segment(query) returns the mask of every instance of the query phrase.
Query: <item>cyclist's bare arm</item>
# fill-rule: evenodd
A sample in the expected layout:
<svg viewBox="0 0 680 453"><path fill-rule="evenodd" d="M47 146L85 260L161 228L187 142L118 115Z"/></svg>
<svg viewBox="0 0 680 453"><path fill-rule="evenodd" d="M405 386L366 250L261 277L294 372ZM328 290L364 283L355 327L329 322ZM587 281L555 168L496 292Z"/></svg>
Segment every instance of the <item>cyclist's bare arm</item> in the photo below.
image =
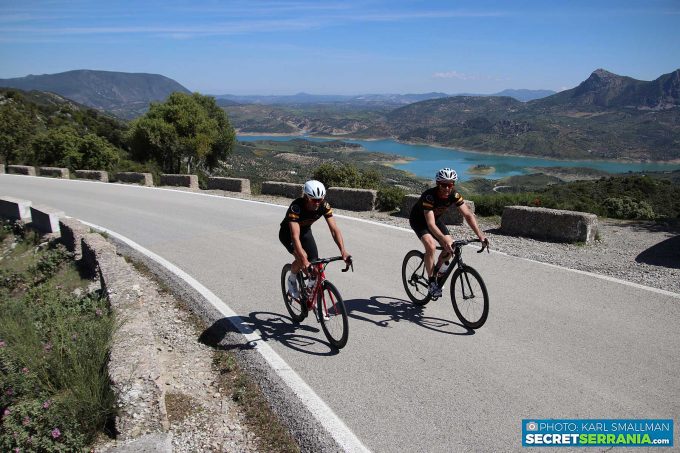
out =
<svg viewBox="0 0 680 453"><path fill-rule="evenodd" d="M458 208L460 212L470 227L478 237L482 243L486 243L487 239L486 237L479 227L474 214L466 204L462 204Z"/></svg>
<svg viewBox="0 0 680 453"><path fill-rule="evenodd" d="M300 227L298 223L294 222L290 222L289 224L291 236L291 241L292 241L296 259L301 269L306 269L308 268L310 264L306 253L301 244L300 239ZM299 271L300 269L293 269Z"/></svg>
<svg viewBox="0 0 680 453"><path fill-rule="evenodd" d="M449 254L453 252L452 247L453 240L449 235L444 235L441 231L436 225L435 217L433 211L429 210L424 212L426 223L430 232L432 233L435 238Z"/></svg>
<svg viewBox="0 0 680 453"><path fill-rule="evenodd" d="M350 256L346 250L344 246L344 242L342 234L333 217L327 217L326 220L327 223L332 236L343 258L346 263Z"/></svg>

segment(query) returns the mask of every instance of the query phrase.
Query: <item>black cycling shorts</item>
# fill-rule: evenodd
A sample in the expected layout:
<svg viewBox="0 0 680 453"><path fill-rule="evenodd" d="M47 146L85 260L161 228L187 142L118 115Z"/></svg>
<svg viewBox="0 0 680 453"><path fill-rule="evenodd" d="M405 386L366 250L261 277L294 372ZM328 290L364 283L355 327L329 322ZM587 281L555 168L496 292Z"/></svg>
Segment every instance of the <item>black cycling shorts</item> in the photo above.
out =
<svg viewBox="0 0 680 453"><path fill-rule="evenodd" d="M318 252L314 237L310 227L305 229L301 229L300 234L300 240L302 247L307 254L307 259L311 261L318 258ZM290 228L282 226L279 233L279 239L289 253L294 254L294 249L291 237Z"/></svg>
<svg viewBox="0 0 680 453"><path fill-rule="evenodd" d="M410 226L420 239L426 234L432 234L428 227L426 222L424 218L421 220L417 220L409 219ZM444 235L451 235L446 225L440 217L435 220L435 224Z"/></svg>

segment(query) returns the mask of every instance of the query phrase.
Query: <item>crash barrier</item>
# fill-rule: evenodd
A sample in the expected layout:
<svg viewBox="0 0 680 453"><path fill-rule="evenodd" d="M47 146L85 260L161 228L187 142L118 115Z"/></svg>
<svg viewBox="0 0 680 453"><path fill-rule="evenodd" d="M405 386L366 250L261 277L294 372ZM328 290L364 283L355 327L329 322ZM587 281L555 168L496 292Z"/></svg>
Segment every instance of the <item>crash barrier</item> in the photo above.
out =
<svg viewBox="0 0 680 453"><path fill-rule="evenodd" d="M452 206L443 215L442 219L445 224L450 225L463 225L464 219L459 210ZM420 195L409 194L404 197L400 210L399 215L408 218L413 207L419 199ZM473 201L469 200L465 200L465 203L472 212L475 213L475 206Z"/></svg>
<svg viewBox="0 0 680 453"><path fill-rule="evenodd" d="M7 165L7 174L16 174L32 176L36 176L35 167L31 166L15 165Z"/></svg>
<svg viewBox="0 0 680 453"><path fill-rule="evenodd" d="M120 172L115 174L115 178L117 182L125 183L138 184L144 186L153 186L153 178L151 173L127 172Z"/></svg>
<svg viewBox="0 0 680 453"><path fill-rule="evenodd" d="M18 199L13 197L4 196L0 198L0 217L14 221L30 222L31 218L30 206L32 205L31 201Z"/></svg>
<svg viewBox="0 0 680 453"><path fill-rule="evenodd" d="M48 167L39 167L39 175L45 177L54 177L66 179L70 179L70 173L68 168Z"/></svg>
<svg viewBox="0 0 680 453"><path fill-rule="evenodd" d="M303 192L303 185L290 183L269 181L266 181L262 183L261 193L267 195L272 195L283 196L289 198L298 198L302 196Z"/></svg>
<svg viewBox="0 0 680 453"><path fill-rule="evenodd" d="M213 189L244 193L251 194L250 180L241 178L213 177L208 177L208 190L215 190Z"/></svg>
<svg viewBox="0 0 680 453"><path fill-rule="evenodd" d="M560 242L581 242L588 243L595 240L598 230L598 222L596 214L543 208L520 206L509 206L504 208L501 220L501 230L504 234L531 237L536 239Z"/></svg>
<svg viewBox="0 0 680 453"><path fill-rule="evenodd" d="M161 174L160 179L160 186L173 186L186 187L194 189L198 189L198 179L197 175L168 174Z"/></svg>
<svg viewBox="0 0 680 453"><path fill-rule="evenodd" d="M326 198L332 207L342 209L357 211L371 211L375 209L377 194L377 190L332 187L327 190Z"/></svg>
<svg viewBox="0 0 680 453"><path fill-rule="evenodd" d="M75 173L76 178L81 179L85 179L98 181L103 182L109 182L109 177L107 171L90 170L76 170Z"/></svg>
<svg viewBox="0 0 680 453"><path fill-rule="evenodd" d="M117 409L115 425L119 441L125 441L137 438L149 432L166 433L169 425L164 402L165 392L157 378L161 374L153 333L148 327L152 321L147 310L139 309L145 305L142 303L144 282L122 256L117 255L117 248L98 233L87 233L81 236L82 258L81 263L90 272L99 276L103 292L107 295L111 307L117 319L125 320L114 332L108 367L110 382L117 400ZM70 234L78 238L83 230L80 228L71 230ZM133 449L125 451L141 451Z"/></svg>
<svg viewBox="0 0 680 453"><path fill-rule="evenodd" d="M42 233L48 234L53 233L59 233L60 231L59 219L64 216L64 212L56 209L41 205L30 206L31 220L31 226Z"/></svg>

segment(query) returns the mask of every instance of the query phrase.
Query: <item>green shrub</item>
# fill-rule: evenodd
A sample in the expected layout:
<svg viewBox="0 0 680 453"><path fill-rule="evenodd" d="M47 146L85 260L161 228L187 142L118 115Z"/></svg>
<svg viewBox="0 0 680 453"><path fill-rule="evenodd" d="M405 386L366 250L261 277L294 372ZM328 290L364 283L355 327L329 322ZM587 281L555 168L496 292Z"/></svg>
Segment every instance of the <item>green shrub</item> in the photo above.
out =
<svg viewBox="0 0 680 453"><path fill-rule="evenodd" d="M327 187L342 187L351 188L378 189L382 178L380 174L374 170L361 170L352 164L326 163L319 166L313 173L313 179L319 180Z"/></svg>
<svg viewBox="0 0 680 453"><path fill-rule="evenodd" d="M629 197L618 198L612 197L606 199L603 204L604 209L609 217L624 219L643 219L647 220L655 218L654 211L650 204L644 201L637 201Z"/></svg>
<svg viewBox="0 0 680 453"><path fill-rule="evenodd" d="M380 211L392 211L399 208L401 205L406 192L403 188L397 187L382 187L377 194L377 206Z"/></svg>

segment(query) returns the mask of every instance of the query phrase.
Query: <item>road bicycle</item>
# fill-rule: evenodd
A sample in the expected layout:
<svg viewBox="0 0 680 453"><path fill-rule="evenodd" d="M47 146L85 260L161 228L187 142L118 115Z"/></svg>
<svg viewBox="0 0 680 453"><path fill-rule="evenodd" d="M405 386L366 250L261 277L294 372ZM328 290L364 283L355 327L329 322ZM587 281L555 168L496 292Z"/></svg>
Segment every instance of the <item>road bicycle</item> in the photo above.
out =
<svg viewBox="0 0 680 453"><path fill-rule="evenodd" d="M298 324L307 317L309 311L314 312L318 321L321 325L322 329L330 344L339 350L346 345L348 338L348 315L341 296L337 288L325 277L325 268L330 262L342 260L341 256L336 257L316 259L310 262L310 276L314 276L313 286L309 287L309 280L302 271L297 273L298 287L300 291L300 299L293 298L288 291L287 282L291 269L291 264L286 264L283 268L281 274L281 286L283 298L287 309L293 321ZM346 272L351 268L353 272L353 264L351 260L341 272Z"/></svg>
<svg viewBox="0 0 680 453"><path fill-rule="evenodd" d="M457 316L464 326L471 329L478 329L487 321L489 307L489 298L486 286L479 272L463 262L462 255L463 246L473 242L480 242L479 238L468 240L457 240L451 245L454 250L453 255L449 255L450 265L442 274L436 266L434 270L437 282L442 289L449 276L453 274L451 282L451 296L453 308ZM425 306L429 301L439 299L429 294L429 283L424 261L424 253L419 250L411 250L405 256L402 266L402 279L404 287L409 298L415 305ZM488 250L488 244L484 243L478 253ZM442 250L441 246L436 249Z"/></svg>

